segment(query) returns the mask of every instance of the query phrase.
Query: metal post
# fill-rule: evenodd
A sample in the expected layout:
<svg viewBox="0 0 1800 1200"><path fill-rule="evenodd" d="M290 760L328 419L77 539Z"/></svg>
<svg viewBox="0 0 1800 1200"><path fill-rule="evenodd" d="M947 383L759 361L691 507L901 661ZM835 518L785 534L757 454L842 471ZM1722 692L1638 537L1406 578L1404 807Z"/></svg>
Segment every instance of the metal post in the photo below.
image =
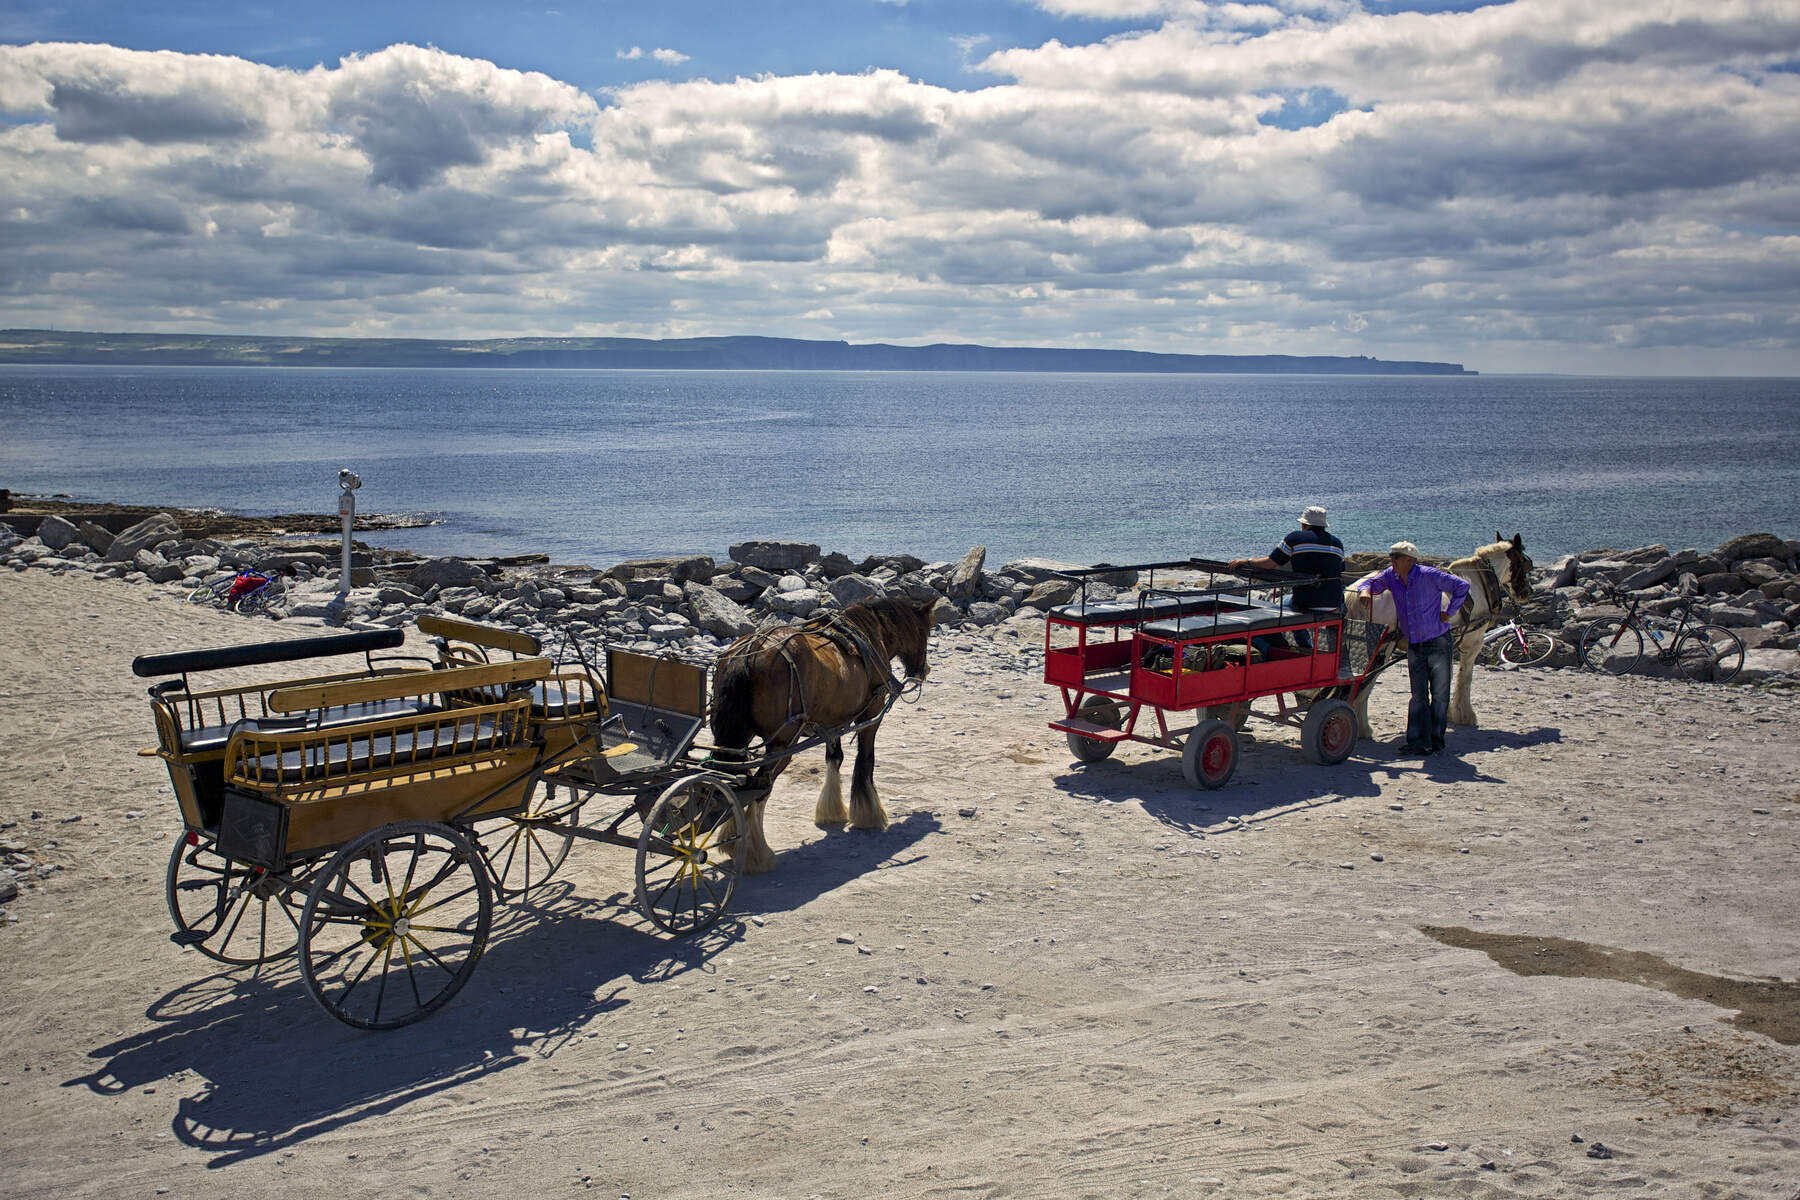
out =
<svg viewBox="0 0 1800 1200"><path fill-rule="evenodd" d="M342 540L340 586L338 593L327 606L333 610L335 619L341 621L346 611L348 598L352 585L352 540L355 517L355 492L361 485L360 476L347 469L340 469L338 480L341 490L339 509L342 521Z"/></svg>

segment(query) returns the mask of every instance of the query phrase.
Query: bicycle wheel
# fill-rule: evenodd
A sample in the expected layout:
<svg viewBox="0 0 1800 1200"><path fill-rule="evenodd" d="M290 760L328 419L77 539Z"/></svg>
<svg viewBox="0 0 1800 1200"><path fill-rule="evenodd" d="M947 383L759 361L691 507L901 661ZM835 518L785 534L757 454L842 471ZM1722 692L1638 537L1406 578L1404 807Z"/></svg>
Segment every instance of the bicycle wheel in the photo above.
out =
<svg viewBox="0 0 1800 1200"><path fill-rule="evenodd" d="M189 592L186 598L189 603L197 605L211 605L217 603L219 598L219 591L214 585L202 584Z"/></svg>
<svg viewBox="0 0 1800 1200"><path fill-rule="evenodd" d="M1643 637L1637 629L1616 618L1604 618L1590 623L1583 633L1579 652L1582 664L1589 669L1613 675L1622 675L1633 669L1641 659L1643 651Z"/></svg>
<svg viewBox="0 0 1800 1200"><path fill-rule="evenodd" d="M1724 683L1735 677L1743 665L1745 652L1742 641L1728 629L1716 625L1706 624L1688 629L1677 642L1674 653L1678 667L1684 676L1695 681Z"/></svg>
<svg viewBox="0 0 1800 1200"><path fill-rule="evenodd" d="M1512 666L1529 666L1541 664L1551 656L1555 648L1555 641L1550 635L1538 630L1514 627L1499 643L1499 658Z"/></svg>

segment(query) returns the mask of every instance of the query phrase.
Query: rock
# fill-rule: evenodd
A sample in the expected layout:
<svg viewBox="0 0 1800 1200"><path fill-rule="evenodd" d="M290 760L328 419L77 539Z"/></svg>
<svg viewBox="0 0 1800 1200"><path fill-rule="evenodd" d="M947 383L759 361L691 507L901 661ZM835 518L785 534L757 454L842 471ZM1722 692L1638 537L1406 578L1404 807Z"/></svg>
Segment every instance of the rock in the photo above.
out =
<svg viewBox="0 0 1800 1200"><path fill-rule="evenodd" d="M306 567L318 572L341 565L341 557L334 559L319 551L297 551L268 554L257 559L256 569L263 574L278 574L290 572L299 567Z"/></svg>
<svg viewBox="0 0 1800 1200"><path fill-rule="evenodd" d="M1730 628L1760 626L1765 619L1763 615L1751 609L1725 605L1711 608L1708 618L1713 623Z"/></svg>
<svg viewBox="0 0 1800 1200"><path fill-rule="evenodd" d="M950 572L945 592L952 600L970 600L980 593L986 552L985 546L976 546L969 550Z"/></svg>
<svg viewBox="0 0 1800 1200"><path fill-rule="evenodd" d="M750 541L730 546L728 555L732 561L770 571L789 571L803 566L819 557L819 547L814 544L768 541Z"/></svg>
<svg viewBox="0 0 1800 1200"><path fill-rule="evenodd" d="M92 521L82 521L79 526L80 541L103 555L109 550L115 540L115 534Z"/></svg>
<svg viewBox="0 0 1800 1200"><path fill-rule="evenodd" d="M1065 579L1049 579L1034 586L1022 602L1023 606L1046 611L1054 607L1071 602L1079 592L1079 587L1074 581Z"/></svg>
<svg viewBox="0 0 1800 1200"><path fill-rule="evenodd" d="M958 622L962 619L963 615L960 609L946 598L940 597L932 607L930 613L930 622L933 628Z"/></svg>
<svg viewBox="0 0 1800 1200"><path fill-rule="evenodd" d="M979 626L986 626L996 624L1005 619L1008 614L1007 610L998 604L986 601L978 601L969 605L967 615L970 622Z"/></svg>
<svg viewBox="0 0 1800 1200"><path fill-rule="evenodd" d="M1659 561L1627 576L1619 581L1619 586L1628 591L1641 590L1663 582L1676 574L1680 565L1674 557L1665 557Z"/></svg>
<svg viewBox="0 0 1800 1200"><path fill-rule="evenodd" d="M631 578L624 583L626 597L635 600L650 599L654 601L662 599L665 587L672 585L674 580L663 576L644 575Z"/></svg>
<svg viewBox="0 0 1800 1200"><path fill-rule="evenodd" d="M710 586L730 600L740 605L755 601L767 588L737 576L715 576Z"/></svg>
<svg viewBox="0 0 1800 1200"><path fill-rule="evenodd" d="M1778 676L1800 675L1800 650L1759 648L1746 651L1744 665L1732 683L1756 682Z"/></svg>
<svg viewBox="0 0 1800 1200"><path fill-rule="evenodd" d="M0 903L9 902L18 896L19 890L16 872L9 869L0 869Z"/></svg>
<svg viewBox="0 0 1800 1200"><path fill-rule="evenodd" d="M767 607L774 612L803 617L811 615L822 603L822 594L815 589L804 587L794 590L774 592L765 598Z"/></svg>
<svg viewBox="0 0 1800 1200"><path fill-rule="evenodd" d="M709 555L685 555L637 559L619 563L606 572L610 577L628 584L634 579L645 576L663 577L678 583L694 582L707 583L714 577L715 561Z"/></svg>
<svg viewBox="0 0 1800 1200"><path fill-rule="evenodd" d="M1548 586L1553 590L1564 588L1573 585L1576 581L1580 565L1578 557L1572 555L1563 557L1554 570L1554 574Z"/></svg>
<svg viewBox="0 0 1800 1200"><path fill-rule="evenodd" d="M755 627L750 614L739 605L716 589L699 582L689 581L683 587L685 600L698 627L719 636L735 638L748 633Z"/></svg>
<svg viewBox="0 0 1800 1200"><path fill-rule="evenodd" d="M818 564L826 579L837 579L857 572L857 566L845 555L839 552L831 552L822 557Z"/></svg>
<svg viewBox="0 0 1800 1200"><path fill-rule="evenodd" d="M1735 594L1742 590L1743 584L1741 577L1734 572L1721 572L1702 575L1697 580L1698 587L1702 592L1710 594Z"/></svg>
<svg viewBox="0 0 1800 1200"><path fill-rule="evenodd" d="M920 570L926 565L924 561L908 554L873 556L865 559L857 568L858 572L867 575L883 569L891 570L897 576Z"/></svg>
<svg viewBox="0 0 1800 1200"><path fill-rule="evenodd" d="M1082 569L1079 565L1041 558L1027 558L1010 561L1001 567L1002 573L1036 584L1040 584L1058 578L1058 573Z"/></svg>
<svg viewBox="0 0 1800 1200"><path fill-rule="evenodd" d="M181 528L169 514L158 513L131 526L117 535L105 555L106 562L130 562L139 550L153 547L162 541L176 539L181 536Z"/></svg>
<svg viewBox="0 0 1800 1200"><path fill-rule="evenodd" d="M1782 581L1784 587L1783 573L1779 566L1766 559L1740 561L1734 569L1737 575L1750 587L1759 588L1771 583Z"/></svg>
<svg viewBox="0 0 1800 1200"><path fill-rule="evenodd" d="M486 573L467 561L454 558L433 558L412 569L405 579L406 585L422 592L432 587L456 587L475 586L486 581Z"/></svg>
<svg viewBox="0 0 1800 1200"><path fill-rule="evenodd" d="M1744 559L1769 557L1778 559L1791 566L1794 562L1794 554L1785 541L1770 533L1753 533L1733 538L1722 544L1713 554L1728 567Z"/></svg>
<svg viewBox="0 0 1800 1200"><path fill-rule="evenodd" d="M850 573L833 579L826 589L839 605L846 607L859 601L875 598L883 594L884 589L863 575Z"/></svg>
<svg viewBox="0 0 1800 1200"><path fill-rule="evenodd" d="M41 521L35 534L49 549L60 552L79 539L79 528L58 515L49 515Z"/></svg>

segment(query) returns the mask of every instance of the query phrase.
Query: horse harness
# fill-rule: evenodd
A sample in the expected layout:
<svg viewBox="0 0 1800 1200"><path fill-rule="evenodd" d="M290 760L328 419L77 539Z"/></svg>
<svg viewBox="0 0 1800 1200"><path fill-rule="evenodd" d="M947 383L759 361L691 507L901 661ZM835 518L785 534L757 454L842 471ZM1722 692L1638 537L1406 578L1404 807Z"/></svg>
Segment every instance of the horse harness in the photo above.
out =
<svg viewBox="0 0 1800 1200"><path fill-rule="evenodd" d="M799 625L765 631L756 635L750 646L738 652L743 653L757 645L771 643L789 667L790 691L787 720L777 729L776 734L797 723L803 728L807 725L810 706L804 693L801 672L790 648L793 638L801 634L815 634L832 643L848 658L861 661L877 689L885 692L883 716L905 686L895 678L888 663L873 646L864 632L837 613L822 613ZM786 634L777 643L773 636L777 634Z"/></svg>

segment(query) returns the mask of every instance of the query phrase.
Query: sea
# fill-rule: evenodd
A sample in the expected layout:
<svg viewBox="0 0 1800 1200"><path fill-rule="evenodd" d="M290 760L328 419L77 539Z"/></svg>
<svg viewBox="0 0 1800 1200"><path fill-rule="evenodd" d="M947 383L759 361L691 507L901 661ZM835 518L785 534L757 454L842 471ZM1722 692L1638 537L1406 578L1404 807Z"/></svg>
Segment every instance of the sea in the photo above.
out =
<svg viewBox="0 0 1800 1200"><path fill-rule="evenodd" d="M1800 379L533 370L0 366L0 485L17 493L259 514L338 511L340 468L360 475L359 512L418 515L421 528L359 532L368 543L424 553L481 557L543 553L555 563L602 566L635 556L726 552L754 538L808 542L855 557L902 552L943 561L985 545L990 564L1032 555L1088 565L1263 554L1311 503L1328 507L1331 527L1353 551L1410 539L1428 554L1460 555L1500 534L1519 534L1540 564L1579 549L1660 544L1706 549L1745 531L1800 537Z"/></svg>

